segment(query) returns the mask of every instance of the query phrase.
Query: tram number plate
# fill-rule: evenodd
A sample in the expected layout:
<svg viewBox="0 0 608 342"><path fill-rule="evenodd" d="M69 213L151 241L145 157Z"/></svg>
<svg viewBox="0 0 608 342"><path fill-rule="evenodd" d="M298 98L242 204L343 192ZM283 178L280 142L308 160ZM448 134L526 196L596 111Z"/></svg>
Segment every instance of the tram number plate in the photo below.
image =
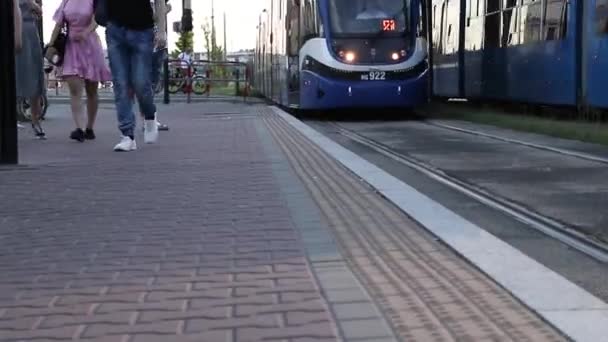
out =
<svg viewBox="0 0 608 342"><path fill-rule="evenodd" d="M361 76L362 80L378 81L379 80L386 80L386 72L384 71L371 71L367 74L365 74Z"/></svg>

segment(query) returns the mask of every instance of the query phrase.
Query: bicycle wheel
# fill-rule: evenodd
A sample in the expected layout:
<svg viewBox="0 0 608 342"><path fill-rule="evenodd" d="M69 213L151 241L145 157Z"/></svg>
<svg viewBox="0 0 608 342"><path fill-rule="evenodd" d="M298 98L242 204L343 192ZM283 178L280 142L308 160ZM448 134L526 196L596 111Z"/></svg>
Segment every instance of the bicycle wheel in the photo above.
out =
<svg viewBox="0 0 608 342"><path fill-rule="evenodd" d="M17 102L17 110L18 118L22 121L31 121L32 117L31 107L28 99L23 98L19 98ZM43 95L41 98L41 119L44 120L47 110L49 105L47 96Z"/></svg>
<svg viewBox="0 0 608 342"><path fill-rule="evenodd" d="M168 88L169 93L174 94L175 94L181 90L182 88L183 90L184 82L185 81L170 81L169 84L169 90Z"/></svg>
<svg viewBox="0 0 608 342"><path fill-rule="evenodd" d="M192 83L192 90L195 94L200 95L204 95L207 91L207 82L204 77L199 76L197 76L193 78Z"/></svg>

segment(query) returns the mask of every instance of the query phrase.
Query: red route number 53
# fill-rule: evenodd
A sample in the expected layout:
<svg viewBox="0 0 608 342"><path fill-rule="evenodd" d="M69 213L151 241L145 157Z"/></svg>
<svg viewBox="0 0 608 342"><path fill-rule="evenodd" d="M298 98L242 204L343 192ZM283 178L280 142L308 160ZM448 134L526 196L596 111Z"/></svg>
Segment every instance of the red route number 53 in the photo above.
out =
<svg viewBox="0 0 608 342"><path fill-rule="evenodd" d="M395 20L389 19L385 20L382 20L382 27L383 31L395 31L396 29L396 24Z"/></svg>

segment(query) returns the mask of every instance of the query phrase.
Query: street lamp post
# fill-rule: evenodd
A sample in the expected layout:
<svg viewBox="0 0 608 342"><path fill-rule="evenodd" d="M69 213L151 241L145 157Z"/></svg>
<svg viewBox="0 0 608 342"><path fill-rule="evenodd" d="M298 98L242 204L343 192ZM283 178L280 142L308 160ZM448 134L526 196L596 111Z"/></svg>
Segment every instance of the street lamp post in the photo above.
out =
<svg viewBox="0 0 608 342"><path fill-rule="evenodd" d="M0 0L0 47L0 64L5 68L0 74L0 164L18 164L17 134L16 103L15 74L15 66L13 1Z"/></svg>

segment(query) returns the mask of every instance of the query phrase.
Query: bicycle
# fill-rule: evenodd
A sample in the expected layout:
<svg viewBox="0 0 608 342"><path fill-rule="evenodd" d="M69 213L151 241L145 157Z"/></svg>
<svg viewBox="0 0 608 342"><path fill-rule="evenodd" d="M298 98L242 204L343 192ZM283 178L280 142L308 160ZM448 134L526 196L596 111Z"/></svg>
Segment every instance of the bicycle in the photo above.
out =
<svg viewBox="0 0 608 342"><path fill-rule="evenodd" d="M30 100L29 98L17 98L17 113L19 121L31 121L32 118ZM41 115L40 120L45 120L45 116L49 107L49 103L47 93L47 88L45 85L43 88L43 93L41 97ZM45 84L48 79L49 74L52 72L53 68L52 66L48 66L44 68L45 76Z"/></svg>

